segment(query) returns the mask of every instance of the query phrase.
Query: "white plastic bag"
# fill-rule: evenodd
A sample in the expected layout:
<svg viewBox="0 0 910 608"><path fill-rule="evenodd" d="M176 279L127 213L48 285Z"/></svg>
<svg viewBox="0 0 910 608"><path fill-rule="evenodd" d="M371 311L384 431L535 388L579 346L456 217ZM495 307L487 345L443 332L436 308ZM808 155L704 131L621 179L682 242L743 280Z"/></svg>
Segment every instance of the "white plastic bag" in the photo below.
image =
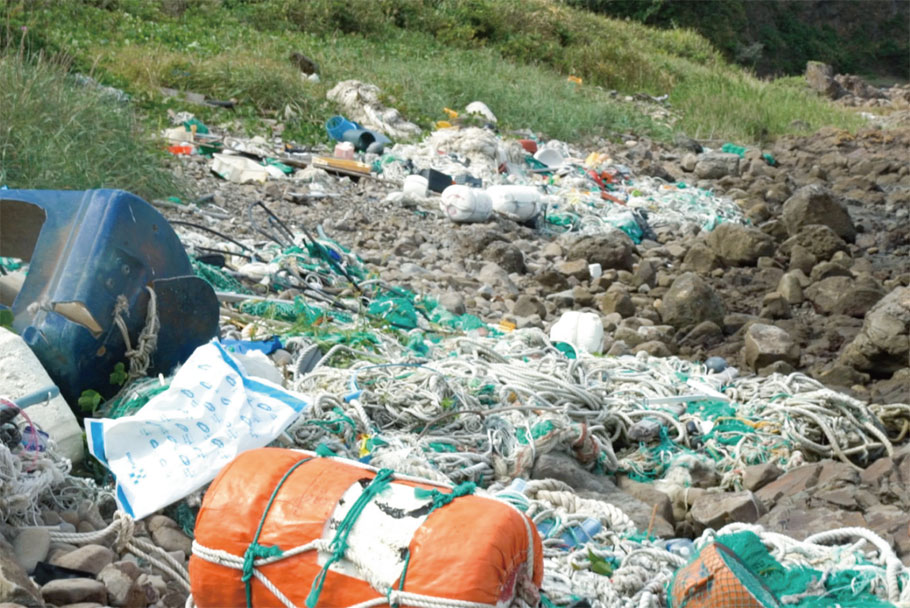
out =
<svg viewBox="0 0 910 608"><path fill-rule="evenodd" d="M89 451L114 474L117 483L116 498L121 509L138 520L188 495L212 480L222 467L243 451L263 447L275 439L300 413L307 405L304 397L265 380L247 375L227 351L216 340L198 348L176 374L169 389L153 398L135 415L116 419L99 419L85 420Z"/></svg>
<svg viewBox="0 0 910 608"><path fill-rule="evenodd" d="M570 344L578 351L590 353L601 353L604 333L601 318L594 313L575 311L566 311L550 329L549 337L552 342L564 342Z"/></svg>

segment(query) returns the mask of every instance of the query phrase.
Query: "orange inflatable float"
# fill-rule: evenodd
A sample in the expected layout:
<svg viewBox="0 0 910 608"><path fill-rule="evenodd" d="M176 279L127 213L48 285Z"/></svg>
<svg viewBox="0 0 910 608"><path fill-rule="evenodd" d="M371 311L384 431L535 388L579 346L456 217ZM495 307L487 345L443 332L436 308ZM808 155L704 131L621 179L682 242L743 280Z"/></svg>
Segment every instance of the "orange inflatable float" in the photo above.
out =
<svg viewBox="0 0 910 608"><path fill-rule="evenodd" d="M702 549L695 559L678 570L674 576L669 589L670 608L780 608L779 602L761 580L753 574L734 552L721 543L713 542Z"/></svg>
<svg viewBox="0 0 910 608"><path fill-rule="evenodd" d="M294 450L266 448L243 453L222 470L206 493L196 523L193 551L189 566L193 600L199 608L290 606L328 608L388 606L431 608L505 608L517 595L536 606L543 570L541 542L532 521L512 506L496 499L473 495L473 484L462 484L454 489L353 462Z"/></svg>

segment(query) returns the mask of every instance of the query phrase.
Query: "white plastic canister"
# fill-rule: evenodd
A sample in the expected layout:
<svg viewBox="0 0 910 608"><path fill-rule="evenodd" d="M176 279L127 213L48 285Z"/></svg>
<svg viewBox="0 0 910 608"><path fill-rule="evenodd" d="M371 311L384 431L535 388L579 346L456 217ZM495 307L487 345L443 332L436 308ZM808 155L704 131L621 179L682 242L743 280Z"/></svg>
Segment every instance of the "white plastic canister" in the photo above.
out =
<svg viewBox="0 0 910 608"><path fill-rule="evenodd" d="M497 185L489 187L486 191L492 202L493 210L503 216L518 222L525 222L531 220L539 213L541 196L539 191L534 186L514 185Z"/></svg>
<svg viewBox="0 0 910 608"><path fill-rule="evenodd" d="M428 191L428 181L426 177L419 175L410 175L405 178L402 191L406 194L423 198L427 197Z"/></svg>
<svg viewBox="0 0 910 608"><path fill-rule="evenodd" d="M19 335L0 327L0 394L7 398L14 400L54 384L36 356ZM56 442L60 454L75 462L82 461L83 454L82 430L70 408L62 397L58 395L48 401L29 406L24 410L29 419Z"/></svg>
<svg viewBox="0 0 910 608"><path fill-rule="evenodd" d="M575 311L566 311L550 329L549 337L552 342L564 342L570 344L579 351L591 353L599 353L602 349L604 332L600 316L594 313Z"/></svg>
<svg viewBox="0 0 910 608"><path fill-rule="evenodd" d="M482 190L462 185L453 185L446 188L442 193L440 203L440 209L454 222L458 223L481 222L488 220L492 212L492 203L488 194Z"/></svg>

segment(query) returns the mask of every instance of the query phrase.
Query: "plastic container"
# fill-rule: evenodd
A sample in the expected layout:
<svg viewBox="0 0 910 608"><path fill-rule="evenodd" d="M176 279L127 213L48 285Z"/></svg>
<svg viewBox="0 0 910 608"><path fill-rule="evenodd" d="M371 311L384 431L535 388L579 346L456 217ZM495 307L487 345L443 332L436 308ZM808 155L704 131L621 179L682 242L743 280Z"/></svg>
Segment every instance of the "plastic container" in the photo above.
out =
<svg viewBox="0 0 910 608"><path fill-rule="evenodd" d="M194 275L185 249L167 221L155 208L133 194L115 190L62 191L28 190L0 190L0 256L29 260L29 271L13 303L14 329L34 353L67 402L74 405L83 391L92 388L109 397L119 388L109 382L115 363L126 361L126 345L113 320L118 299L125 298L127 314L122 316L134 347L146 320L150 297L148 286L155 292L159 322L158 341L148 371L151 375L170 372L174 366L186 360L196 347L209 341L218 329L218 302L210 285ZM31 384L29 393L51 383Z"/></svg>
<svg viewBox="0 0 910 608"><path fill-rule="evenodd" d="M541 196L539 191L534 186L512 185L498 185L489 187L486 191L490 198L495 212L517 222L526 222L531 220L539 214Z"/></svg>
<svg viewBox="0 0 910 608"><path fill-rule="evenodd" d="M354 145L349 142L339 142L335 144L334 153L334 157L349 160L354 160Z"/></svg>
<svg viewBox="0 0 910 608"><path fill-rule="evenodd" d="M20 336L0 326L0 394L14 402L42 387L53 386L53 382L36 356ZM30 405L24 402L17 404L21 407L27 406L26 413L33 423L46 432L57 444L61 454L77 463L83 459L82 430L70 408L59 393L55 397ZM31 433L23 435L27 441Z"/></svg>
<svg viewBox="0 0 910 608"><path fill-rule="evenodd" d="M714 542L704 547L695 559L679 569L674 575L668 590L668 603L671 608L777 608L781 606L779 601L761 579L746 566L734 552L724 545Z"/></svg>
<svg viewBox="0 0 910 608"><path fill-rule="evenodd" d="M600 263L591 263L588 267L590 275L592 279L596 279L602 276L603 272L602 267Z"/></svg>
<svg viewBox="0 0 910 608"><path fill-rule="evenodd" d="M269 175L269 171L265 167L246 157L221 154L214 154L211 170L224 179L233 183L241 184L250 183L265 183Z"/></svg>
<svg viewBox="0 0 910 608"><path fill-rule="evenodd" d="M591 518L586 518L581 524L573 526L565 530L560 537L560 547L566 549L581 545L592 540L595 535L602 529L602 525L598 520ZM538 532L545 538L555 526L554 520L547 520L537 525Z"/></svg>
<svg viewBox="0 0 910 608"><path fill-rule="evenodd" d="M553 342L564 342L570 344L577 350L589 353L599 353L602 349L604 332L600 316L594 313L575 311L566 311L550 329L549 339Z"/></svg>
<svg viewBox="0 0 910 608"><path fill-rule="evenodd" d="M534 158L545 165L550 168L556 168L562 165L565 161L565 160L561 153L554 149L550 148L541 148L534 154Z"/></svg>
<svg viewBox="0 0 910 608"><path fill-rule="evenodd" d="M428 194L428 181L426 177L419 175L410 175L405 178L402 191L406 194L419 197L426 197Z"/></svg>
<svg viewBox="0 0 910 608"><path fill-rule="evenodd" d="M420 175L426 178L428 182L428 187L430 191L441 193L447 188L453 184L453 178L449 175L433 169L425 169L420 172Z"/></svg>
<svg viewBox="0 0 910 608"><path fill-rule="evenodd" d="M492 203L488 194L482 190L475 189L460 185L452 185L444 190L440 202L440 209L455 223L471 223L488 221L492 213Z"/></svg>
<svg viewBox="0 0 910 608"><path fill-rule="evenodd" d="M338 141L341 141L343 134L347 131L360 128L358 124L349 120L342 116L337 115L329 118L325 125L329 136Z"/></svg>

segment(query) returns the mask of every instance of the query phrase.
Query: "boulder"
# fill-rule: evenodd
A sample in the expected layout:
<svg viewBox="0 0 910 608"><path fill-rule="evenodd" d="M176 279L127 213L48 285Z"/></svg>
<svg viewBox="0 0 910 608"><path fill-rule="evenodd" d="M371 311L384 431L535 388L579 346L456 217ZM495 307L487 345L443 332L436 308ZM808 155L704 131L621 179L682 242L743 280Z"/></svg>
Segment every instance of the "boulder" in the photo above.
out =
<svg viewBox="0 0 910 608"><path fill-rule="evenodd" d="M744 470L743 477L743 484L744 488L754 492L777 479L784 472L773 461L760 464L747 466Z"/></svg>
<svg viewBox="0 0 910 608"><path fill-rule="evenodd" d="M571 259L558 263L555 270L564 275L573 277L580 281L587 280L590 276L589 267L588 262L584 259Z"/></svg>
<svg viewBox="0 0 910 608"><path fill-rule="evenodd" d="M783 361L793 366L797 366L799 362L800 349L788 332L776 326L758 323L752 323L746 332L743 350L743 358L747 366L756 371L778 361Z"/></svg>
<svg viewBox="0 0 910 608"><path fill-rule="evenodd" d="M791 271L784 274L778 284L777 291L790 305L798 305L802 303L804 299L802 283L797 275L797 271Z"/></svg>
<svg viewBox="0 0 910 608"><path fill-rule="evenodd" d="M697 177L701 179L719 179L728 176L739 176L740 170L740 157L736 154L711 152L701 155L698 159L695 166L694 171Z"/></svg>
<svg viewBox="0 0 910 608"><path fill-rule="evenodd" d="M811 285L805 292L806 297L810 300L818 311L825 314L841 314L861 318L884 297L884 292L877 288L874 283L862 284L848 276L831 276Z"/></svg>
<svg viewBox="0 0 910 608"><path fill-rule="evenodd" d="M519 317L529 317L535 314L542 319L546 317L547 313L546 307L543 302L538 297L525 294L523 294L518 297L512 310L512 314Z"/></svg>
<svg viewBox="0 0 910 608"><path fill-rule="evenodd" d="M854 241L856 234L854 225L845 206L839 202L831 191L817 184L810 184L800 188L784 203L782 213L783 221L790 235L796 235L803 226L813 224L822 224L831 228L838 236L849 242Z"/></svg>
<svg viewBox="0 0 910 608"><path fill-rule="evenodd" d="M448 292L439 297L438 304L444 309L450 313L456 315L462 315L466 313L466 305L464 297L461 293L453 292Z"/></svg>
<svg viewBox="0 0 910 608"><path fill-rule="evenodd" d="M48 582L41 589L42 596L46 602L59 606L84 602L95 602L102 604L107 604L107 593L104 583L93 579L85 578L72 578L70 579L59 579Z"/></svg>
<svg viewBox="0 0 910 608"><path fill-rule="evenodd" d="M755 523L764 512L762 504L750 490L736 492L722 493L706 492L698 496L693 503L689 514L695 526L697 534L708 528L717 529L734 522Z"/></svg>
<svg viewBox="0 0 910 608"><path fill-rule="evenodd" d="M779 292L772 292L767 294L763 297L761 310L759 317L767 319L787 319L791 317L791 312L789 303L785 297Z"/></svg>
<svg viewBox="0 0 910 608"><path fill-rule="evenodd" d="M634 250L634 245L631 239L623 232L617 229L612 229L603 233L572 238L567 241L566 259L585 259L590 264L600 264L603 270L614 269L632 270L633 265L632 254Z"/></svg>
<svg viewBox="0 0 910 608"><path fill-rule="evenodd" d="M693 327L704 321L711 321L720 326L723 322L725 311L723 303L721 299L711 286L695 273L687 272L676 278L663 298L660 311L663 322L679 329Z"/></svg>
<svg viewBox="0 0 910 608"><path fill-rule="evenodd" d="M37 562L45 560L48 555L51 541L50 538L50 533L47 528L30 527L22 530L17 536L14 542L14 549L15 559L25 571L31 573L35 568Z"/></svg>
<svg viewBox="0 0 910 608"><path fill-rule="evenodd" d="M828 260L838 251L843 251L847 249L847 244L831 227L823 224L808 224L800 227L796 233L781 244L780 249L783 254L793 256L798 255L795 250L797 245L813 255L817 259L813 262L820 260Z"/></svg>
<svg viewBox="0 0 910 608"><path fill-rule="evenodd" d="M683 270L693 271L702 274L708 274L713 270L721 266L720 260L715 251L703 243L696 243L686 252L682 266Z"/></svg>
<svg viewBox="0 0 910 608"><path fill-rule="evenodd" d="M510 273L524 273L526 269L523 252L513 244L502 241L494 241L487 246L483 251L482 256L487 260L496 263Z"/></svg>
<svg viewBox="0 0 910 608"><path fill-rule="evenodd" d="M106 566L112 563L114 556L113 551L105 546L93 544L89 544L50 560L54 565L90 573L96 575Z"/></svg>
<svg viewBox="0 0 910 608"><path fill-rule="evenodd" d="M887 377L907 366L910 349L910 287L898 287L875 304L866 315L862 328L854 340L845 347L839 358L840 362L877 377Z"/></svg>
<svg viewBox="0 0 910 608"><path fill-rule="evenodd" d="M708 234L706 240L707 244L725 264L733 266L750 266L755 265L759 257L774 255L775 247L773 238L760 230L731 222L726 222L721 224Z"/></svg>
<svg viewBox="0 0 910 608"><path fill-rule="evenodd" d="M618 313L624 317L630 317L634 315L636 310L629 293L625 290L620 288L612 289L607 290L600 299L600 307L603 314Z"/></svg>
<svg viewBox="0 0 910 608"><path fill-rule="evenodd" d="M807 63L805 75L807 83L813 90L822 95L831 99L836 99L844 95L844 91L840 84L835 80L833 67L831 65L816 61L808 61Z"/></svg>

